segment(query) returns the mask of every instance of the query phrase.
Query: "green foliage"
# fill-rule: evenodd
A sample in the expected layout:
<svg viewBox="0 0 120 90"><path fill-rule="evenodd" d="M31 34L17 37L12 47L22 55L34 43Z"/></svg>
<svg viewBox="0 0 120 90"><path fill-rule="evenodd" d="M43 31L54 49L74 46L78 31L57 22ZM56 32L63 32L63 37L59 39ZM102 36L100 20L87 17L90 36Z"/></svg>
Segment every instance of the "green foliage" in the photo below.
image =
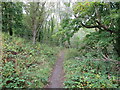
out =
<svg viewBox="0 0 120 90"><path fill-rule="evenodd" d="M35 87L41 88L48 83L48 79L50 75L52 69L55 61L56 59L56 53L57 53L59 48L54 47L54 48L44 44L36 43L36 45L33 45L32 42L30 42L26 40L21 38L15 37L10 38L10 36L6 34L3 34L3 55L2 59L3 63L3 68L2 73L3 77L2 82L3 82L1 86L4 88L23 88L27 87L32 88L37 88Z"/></svg>
<svg viewBox="0 0 120 90"><path fill-rule="evenodd" d="M119 35L120 37L119 30L120 32L118 25L120 18L119 11L120 13L120 2L105 2L107 3L103 2L79 2L74 5L74 10L73 8L75 15L80 21L82 26L86 28L95 28L99 29L96 31L102 32L101 36L102 35L105 37L107 35L106 32L109 32L108 35L109 35L109 39L107 40L106 38L104 41L104 43L102 39L101 38L102 42L100 40L99 44L103 46L100 47L107 47L106 44L107 46L107 42L111 41L111 39L115 41L114 42L113 45L115 49L113 50L116 50L118 55L120 56L120 49L118 45L118 42L120 42L119 37L120 39ZM109 34L110 33L110 36Z"/></svg>
<svg viewBox="0 0 120 90"><path fill-rule="evenodd" d="M17 76L19 75L14 72L16 72L15 69L13 62L9 62L6 64L5 65L3 68L3 73L2 71L3 78L3 82L2 80L3 86L1 87L12 88L22 88L25 84L25 82L26 78L22 76Z"/></svg>
<svg viewBox="0 0 120 90"><path fill-rule="evenodd" d="M80 28L78 32L74 33L73 37L70 39L71 43L71 47L77 48L78 49L82 47L83 45L84 47L84 42L83 44L84 40L87 40L85 39L86 35L90 34L91 32L95 32L95 30L94 29Z"/></svg>
<svg viewBox="0 0 120 90"><path fill-rule="evenodd" d="M114 38L115 36L114 35L110 35L110 33L106 32L93 32L87 35L86 36L83 40L84 41L80 41L82 42L80 49L79 47L79 52L80 50L82 54L85 55L88 53L91 53L92 56L96 58L96 57L103 58L102 55L106 55L104 56L108 57L112 59L119 60L119 58L117 57L120 57L116 54L114 44L115 43Z"/></svg>
<svg viewBox="0 0 120 90"><path fill-rule="evenodd" d="M67 41L70 46L70 38L72 38L74 34L75 33L79 30L80 26L79 25L79 21L78 23L76 19L64 18L66 19L63 19L61 23L61 27L58 32L55 33L54 37L58 37L59 35L60 39L60 42L62 42L62 44Z"/></svg>
<svg viewBox="0 0 120 90"><path fill-rule="evenodd" d="M42 31L40 30L43 25L43 23L45 19L46 14L45 11L45 3L47 2L30 2L26 4L24 4L24 8L26 15L25 13L24 21L26 25L27 28L30 28L28 29L32 31L31 35L32 34L33 43L35 44L36 40L36 38L39 38L39 42L41 38L38 33L39 33L42 35L42 33L40 33Z"/></svg>
<svg viewBox="0 0 120 90"><path fill-rule="evenodd" d="M119 22L119 17L118 12L120 11L116 11L119 9L119 6L117 10L117 5L119 5L119 3L113 3L111 4L115 6L114 8L116 12L115 19L113 20L110 15L112 15L111 11L114 10L109 8L110 6L112 7L109 3L91 2L78 2L75 6L74 11L77 18L76 22L83 22L80 24L84 27L89 28L94 28L90 26L95 26L100 24L95 21L98 20L103 26L105 25L106 27L109 26L109 29L106 29L101 26L98 27L95 32L92 32L86 35L86 37L80 42L82 43L79 49L77 50L73 49L68 50L68 51L64 65L66 74L65 76L66 80L65 80L64 84L66 88L118 88L120 87L119 82L119 70L118 70L120 66L116 63L114 62L119 62L119 57L120 56L116 55L115 49L116 49L115 43L117 42L118 44L119 40L118 38L119 36L119 32L115 33L112 32L116 31L120 29L118 29L118 24L116 23L117 19ZM112 19L113 21L113 25L115 25L114 29L113 26L109 25L111 22ZM119 55L119 48L117 52ZM113 31L108 31L111 30ZM83 23L84 21L84 25ZM117 41L116 39L117 37Z"/></svg>
<svg viewBox="0 0 120 90"><path fill-rule="evenodd" d="M70 48L68 52L67 50L66 58L68 59L72 58L80 56L79 55L78 50L74 48Z"/></svg>
<svg viewBox="0 0 120 90"><path fill-rule="evenodd" d="M72 13L65 13L67 12L60 13L62 9L58 11L59 13L52 12L51 6L49 10L45 3L47 2L41 2L43 3L37 2L38 3L32 2L27 3L15 2L1 2L2 8L2 26L3 32L9 32L9 34L3 33L3 54L2 59L3 65L2 74L3 78L2 83L0 87L7 88L27 88L25 87L34 88L41 88L48 84L48 79L56 59L56 54L60 48L54 47L50 45L61 45L67 47L72 47L71 42L74 43L74 48L68 49L64 64L65 72L65 80L64 84L66 88L120 88L119 81L119 75L120 45L120 14L119 16L120 10L120 2L78 2L73 6L73 10L74 14ZM81 27L85 31L84 35L78 33L79 37L75 38L75 43L71 40L75 34L79 31ZM71 3L64 3L67 8L71 8ZM60 16L61 22L59 23L56 17ZM94 28L89 30L88 32L85 28ZM32 44L31 39L32 37L34 45ZM63 14L62 18L60 14ZM39 44L41 43L47 43L45 44ZM16 37L21 36L22 38ZM94 30L95 28L94 32L90 32ZM52 11L56 11L56 9Z"/></svg>
<svg viewBox="0 0 120 90"><path fill-rule="evenodd" d="M66 79L64 83L66 89L67 88L118 88L119 86L120 85L116 82L119 76L119 74L118 76L119 71L115 70L116 64L115 64L112 62L99 60L101 61L98 60L96 60L89 54L87 54L86 57L82 56L80 56L81 53L73 49L72 50L70 49L67 54L68 54L64 63L65 70L66 74L65 77ZM72 55L73 54L72 58L70 55ZM76 51L76 55L75 53Z"/></svg>
<svg viewBox="0 0 120 90"><path fill-rule="evenodd" d="M22 7L23 3L21 2L15 2L17 3L11 2L2 2L2 28L3 30L1 31L5 32L9 32L10 35L13 35L13 33L18 34L18 33L19 32L20 35L21 33L19 31L20 31L23 25L22 20Z"/></svg>

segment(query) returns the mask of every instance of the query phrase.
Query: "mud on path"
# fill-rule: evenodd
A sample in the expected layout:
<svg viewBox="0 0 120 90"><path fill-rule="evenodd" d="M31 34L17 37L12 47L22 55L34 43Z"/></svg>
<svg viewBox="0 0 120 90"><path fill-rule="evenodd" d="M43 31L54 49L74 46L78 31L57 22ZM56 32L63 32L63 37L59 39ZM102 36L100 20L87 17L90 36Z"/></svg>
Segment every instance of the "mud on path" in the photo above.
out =
<svg viewBox="0 0 120 90"><path fill-rule="evenodd" d="M63 50L59 52L61 53L58 54L58 57L52 72L51 78L50 76L49 80L49 84L44 88L63 88L64 74L63 65L64 55L64 51Z"/></svg>

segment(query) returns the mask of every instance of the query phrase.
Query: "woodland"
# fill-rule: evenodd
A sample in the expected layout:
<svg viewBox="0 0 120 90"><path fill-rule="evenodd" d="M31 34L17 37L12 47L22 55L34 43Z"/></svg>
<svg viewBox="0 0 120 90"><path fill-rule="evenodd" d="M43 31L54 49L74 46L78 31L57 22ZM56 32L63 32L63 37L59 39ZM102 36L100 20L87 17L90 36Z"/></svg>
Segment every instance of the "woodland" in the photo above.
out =
<svg viewBox="0 0 120 90"><path fill-rule="evenodd" d="M1 14L0 19L1 27L2 31L0 31L0 54L1 58L0 69L1 73L0 74L0 87L4 89L5 88L120 88L120 1L116 2L104 2L101 0L101 2L90 2L87 0L83 2L62 2L64 1L56 2L46 2L48 1L42 2L0 2L0 6ZM60 76L62 79L59 78L59 74ZM55 72L59 72L58 74Z"/></svg>

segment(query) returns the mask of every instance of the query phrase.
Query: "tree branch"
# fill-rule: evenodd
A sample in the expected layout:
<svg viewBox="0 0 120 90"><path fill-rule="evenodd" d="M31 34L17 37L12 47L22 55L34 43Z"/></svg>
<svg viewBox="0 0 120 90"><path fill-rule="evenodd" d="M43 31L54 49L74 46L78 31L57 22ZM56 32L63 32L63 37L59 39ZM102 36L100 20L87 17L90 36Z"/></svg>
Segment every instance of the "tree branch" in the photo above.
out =
<svg viewBox="0 0 120 90"><path fill-rule="evenodd" d="M83 27L90 28L98 28L99 26L98 25L94 26L86 25L81 22L81 24Z"/></svg>
<svg viewBox="0 0 120 90"><path fill-rule="evenodd" d="M101 29L102 28L106 31L112 33L110 34L114 33L118 33L116 32L111 30L106 26L102 24L98 21L96 19L96 21L98 25L93 26L87 25L86 25L81 22L81 25L86 28L96 28Z"/></svg>
<svg viewBox="0 0 120 90"><path fill-rule="evenodd" d="M110 32L112 34L113 33L117 33L117 32L110 30L107 26L102 24L102 23L97 20L96 21L100 27L101 27L108 32Z"/></svg>

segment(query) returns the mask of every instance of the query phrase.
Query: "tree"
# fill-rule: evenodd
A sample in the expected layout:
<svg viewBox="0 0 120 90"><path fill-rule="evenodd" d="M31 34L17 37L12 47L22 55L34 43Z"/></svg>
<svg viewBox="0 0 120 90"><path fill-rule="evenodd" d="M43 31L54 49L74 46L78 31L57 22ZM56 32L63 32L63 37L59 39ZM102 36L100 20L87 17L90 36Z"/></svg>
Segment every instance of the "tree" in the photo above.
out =
<svg viewBox="0 0 120 90"><path fill-rule="evenodd" d="M45 15L45 2L39 3L41 2L29 2L31 3L27 3L25 6L25 10L27 15L26 16L26 21L28 25L28 27L32 30L33 38L32 36L33 44L35 44L38 31L39 31L44 21Z"/></svg>
<svg viewBox="0 0 120 90"><path fill-rule="evenodd" d="M101 2L79 2L74 6L74 10L75 16L78 20L80 26L82 26L86 28L96 28L100 31L97 32L108 32L112 35L109 36L112 37L113 35L114 41L114 47L116 50L119 56L120 56L120 47L118 46L119 44L117 43L120 43L120 29L119 25L120 23L120 17L119 12L120 14L120 2L105 2L107 3Z"/></svg>
<svg viewBox="0 0 120 90"><path fill-rule="evenodd" d="M67 3L58 4L62 6L60 7L59 5L58 10L59 8L58 12L59 10L58 14L60 19L60 27L56 34L54 35L58 37L59 35L59 41L61 45L64 45L64 43L67 44L67 47L70 47L70 39L78 29L76 24L77 23L73 21L76 21L71 18L73 14L72 5L74 3L69 2L65 2Z"/></svg>
<svg viewBox="0 0 120 90"><path fill-rule="evenodd" d="M12 36L14 31L12 30L16 30L16 31L21 28L22 24L22 3L20 2L15 2L17 3L11 2L2 2L2 31L5 32L10 32L8 33Z"/></svg>

